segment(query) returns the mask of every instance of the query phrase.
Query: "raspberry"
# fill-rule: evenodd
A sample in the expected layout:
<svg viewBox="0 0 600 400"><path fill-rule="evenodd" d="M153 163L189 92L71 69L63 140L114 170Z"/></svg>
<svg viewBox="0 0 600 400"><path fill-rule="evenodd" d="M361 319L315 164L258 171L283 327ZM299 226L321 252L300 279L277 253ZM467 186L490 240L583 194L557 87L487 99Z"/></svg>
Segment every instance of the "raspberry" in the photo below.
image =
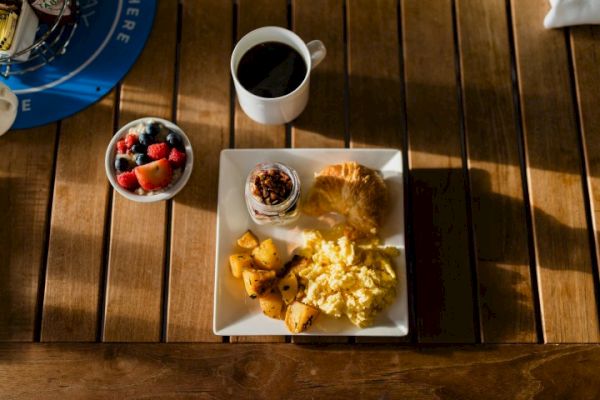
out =
<svg viewBox="0 0 600 400"><path fill-rule="evenodd" d="M156 160L169 157L169 148L167 144L168 143L161 143L153 144L147 147L147 154L151 159Z"/></svg>
<svg viewBox="0 0 600 400"><path fill-rule="evenodd" d="M171 164L174 168L178 168L184 166L186 161L186 153L181 151L176 148L173 148L170 153L168 159Z"/></svg>
<svg viewBox="0 0 600 400"><path fill-rule="evenodd" d="M128 190L132 191L136 189L139 185L138 181L134 172L132 171L127 171L129 172L124 172L118 175L117 176L117 181L120 186Z"/></svg>
<svg viewBox="0 0 600 400"><path fill-rule="evenodd" d="M116 145L117 151L120 154L125 154L127 151L127 146L125 140L119 140Z"/></svg>
<svg viewBox="0 0 600 400"><path fill-rule="evenodd" d="M128 149L130 149L133 145L138 143L138 139L137 135L133 134L128 134L126 138L125 139L125 143Z"/></svg>

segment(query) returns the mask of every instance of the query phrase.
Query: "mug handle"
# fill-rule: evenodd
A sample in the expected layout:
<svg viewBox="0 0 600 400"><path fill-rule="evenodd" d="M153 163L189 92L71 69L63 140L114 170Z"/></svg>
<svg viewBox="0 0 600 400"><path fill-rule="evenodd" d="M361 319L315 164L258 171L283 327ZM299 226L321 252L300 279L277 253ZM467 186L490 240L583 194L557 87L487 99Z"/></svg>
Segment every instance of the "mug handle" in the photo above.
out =
<svg viewBox="0 0 600 400"><path fill-rule="evenodd" d="M327 53L326 48L323 43L319 40L314 40L306 44L310 54L312 69L316 67L322 62L325 57Z"/></svg>

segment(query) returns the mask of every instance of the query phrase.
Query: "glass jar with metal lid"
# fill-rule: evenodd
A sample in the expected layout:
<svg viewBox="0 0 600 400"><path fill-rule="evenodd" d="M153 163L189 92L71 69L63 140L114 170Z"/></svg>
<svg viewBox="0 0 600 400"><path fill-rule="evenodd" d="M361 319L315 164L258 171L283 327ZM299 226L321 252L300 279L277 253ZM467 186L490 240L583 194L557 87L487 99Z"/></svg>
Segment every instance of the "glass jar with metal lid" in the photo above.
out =
<svg viewBox="0 0 600 400"><path fill-rule="evenodd" d="M248 210L253 220L258 224L283 224L295 221L299 216L298 203L300 199L301 187L299 177L294 169L279 162L265 162L257 165L248 175L245 187L245 198Z"/></svg>

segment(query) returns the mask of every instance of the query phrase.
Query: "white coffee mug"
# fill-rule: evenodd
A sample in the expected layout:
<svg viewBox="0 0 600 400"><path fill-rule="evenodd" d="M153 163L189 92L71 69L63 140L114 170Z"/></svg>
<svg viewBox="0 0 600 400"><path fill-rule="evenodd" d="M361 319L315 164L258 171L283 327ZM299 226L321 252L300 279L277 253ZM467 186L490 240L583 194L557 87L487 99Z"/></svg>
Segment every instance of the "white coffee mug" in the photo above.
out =
<svg viewBox="0 0 600 400"><path fill-rule="evenodd" d="M294 33L284 28L267 26L257 29L247 34L238 42L233 51L231 59L231 70L238 100L242 109L251 119L264 124L281 124L289 122L298 117L307 105L309 93L310 72L326 57L326 48L320 40L313 40L307 44ZM295 90L281 97L269 98L257 96L244 88L237 78L237 69L242 56L249 50L255 46L266 42L280 42L288 45L298 52L303 58L307 67L307 71L303 81Z"/></svg>
<svg viewBox="0 0 600 400"><path fill-rule="evenodd" d="M0 82L0 136L7 132L11 127L15 120L17 115L18 105L18 101L17 97L8 86Z"/></svg>

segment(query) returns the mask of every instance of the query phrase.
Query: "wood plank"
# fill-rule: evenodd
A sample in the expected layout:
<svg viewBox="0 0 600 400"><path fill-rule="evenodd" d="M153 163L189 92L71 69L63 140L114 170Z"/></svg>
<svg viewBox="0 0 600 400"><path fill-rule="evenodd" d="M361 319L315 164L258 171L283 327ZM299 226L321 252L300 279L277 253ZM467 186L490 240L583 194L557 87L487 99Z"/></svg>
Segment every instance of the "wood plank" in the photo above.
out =
<svg viewBox="0 0 600 400"><path fill-rule="evenodd" d="M229 60L231 51L233 11L232 2L196 1L183 3L181 51L177 122L188 135L195 150L197 163L186 188L174 199L173 206L171 252L171 272L169 298L167 341L222 341L212 333L212 318L216 213L220 149L229 147L230 121L230 85Z"/></svg>
<svg viewBox="0 0 600 400"><path fill-rule="evenodd" d="M577 96L579 107L579 116L583 145L587 167L587 182L589 193L589 199L593 224L593 233L595 238L596 254L596 268L600 263L599 257L600 241L599 229L600 219L600 116L597 110L597 104L600 104L600 72L598 68L600 57L600 27L592 26L571 27L571 46ZM596 290L598 290L598 275L596 275ZM598 300L598 292L595 296Z"/></svg>
<svg viewBox="0 0 600 400"><path fill-rule="evenodd" d="M263 26L276 26L287 27L287 0L240 0L238 4L237 35L239 41L246 33ZM285 147L285 125L263 125L255 122L245 115L236 100L235 119L235 147L261 148L280 147ZM282 336L241 336L229 338L233 342L280 342L286 339Z"/></svg>
<svg viewBox="0 0 600 400"><path fill-rule="evenodd" d="M161 332L162 292L164 270L166 227L166 202L143 204L130 201L115 193L113 203L104 334L103 341L159 341ZM177 3L163 1L159 3L153 30L141 56L122 84L119 122L121 126L129 121L146 116L153 116L170 119L172 115L176 34L177 26Z"/></svg>
<svg viewBox="0 0 600 400"><path fill-rule="evenodd" d="M292 147L315 148L344 147L345 130L344 91L345 93L344 26L343 4L342 0L325 0L317 2L306 0L294 0L292 4L292 25L295 32L307 43L314 39L322 40L327 50L327 56L318 67L311 72L310 81L310 97L306 110L293 122L292 133Z"/></svg>
<svg viewBox="0 0 600 400"><path fill-rule="evenodd" d="M90 154L103 155L112 135L115 104L115 91L90 108L62 122L57 157L46 275L41 336L41 341L96 341L98 326L98 305L100 289L104 284L100 282L103 266L104 238L109 189L104 168L104 156L91 157Z"/></svg>
<svg viewBox="0 0 600 400"><path fill-rule="evenodd" d="M244 35L253 30L265 26L274 26L287 27L287 0L241 0L238 2L237 39L241 39ZM242 110L236 100L235 119L235 146L239 148L260 148L285 147L285 127L282 125L266 125L260 124L250 119Z"/></svg>
<svg viewBox="0 0 600 400"><path fill-rule="evenodd" d="M291 399L324 398L396 399L405 398L433 399L446 398L470 399L543 398L580 398L591 399L600 397L600 384L597 378L597 367L600 362L600 345L536 345L437 347L414 348L398 346L347 347L342 345L324 346L294 346L286 344L257 345L185 344L0 344L0 397L36 399L84 398L88 399L164 397L173 398L214 398Z"/></svg>
<svg viewBox="0 0 600 400"><path fill-rule="evenodd" d="M537 338L531 280L526 218L521 175L511 72L510 50L505 0L480 1L474 0L458 0L456 4L461 66L462 88L472 201L482 338L483 342L536 342Z"/></svg>
<svg viewBox="0 0 600 400"><path fill-rule="evenodd" d="M541 23L548 7L544 0L514 0L512 4L513 25L526 151L537 261L537 269L545 338L547 342L587 342L600 340L600 332L586 219L581 174L581 159L578 144L578 133L572 98L565 36L563 30L545 30Z"/></svg>
<svg viewBox="0 0 600 400"><path fill-rule="evenodd" d="M398 15L397 1L387 0L370 1L364 0L350 0L347 4L348 53L349 115L350 147L382 147L402 149L402 139L404 121L401 84ZM384 337L378 338L356 337L358 343L406 341L409 337L401 338Z"/></svg>
<svg viewBox="0 0 600 400"><path fill-rule="evenodd" d="M351 147L384 147L402 149L402 132L403 120L399 58L400 54L398 38L397 2L392 0L349 0L347 5L349 104L349 128L351 139Z"/></svg>
<svg viewBox="0 0 600 400"><path fill-rule="evenodd" d="M294 0L292 4L292 25L296 33L307 43L318 38L323 42L327 50L327 56L319 66L311 72L310 97L306 110L293 122L292 131L292 147L312 148L344 147L345 129L344 91L345 93L344 28L343 1L339 0L326 0L318 2L307 0ZM348 341L348 337L330 336L292 336L292 343L343 343Z"/></svg>
<svg viewBox="0 0 600 400"><path fill-rule="evenodd" d="M422 342L471 342L475 340L473 295L471 277L465 181L461 151L460 113L457 98L457 82L455 68L453 23L451 1L437 1L407 0L402 3L402 17L407 109L407 128L409 137L410 193L413 207L411 211L415 246L416 303L418 338Z"/></svg>
<svg viewBox="0 0 600 400"><path fill-rule="evenodd" d="M0 244L0 341L33 341L34 331L40 269L45 262L46 229L48 218L48 203L50 199L57 132L57 124L53 124L38 128L9 132L0 138L0 146L2 153L0 160Z"/></svg>

